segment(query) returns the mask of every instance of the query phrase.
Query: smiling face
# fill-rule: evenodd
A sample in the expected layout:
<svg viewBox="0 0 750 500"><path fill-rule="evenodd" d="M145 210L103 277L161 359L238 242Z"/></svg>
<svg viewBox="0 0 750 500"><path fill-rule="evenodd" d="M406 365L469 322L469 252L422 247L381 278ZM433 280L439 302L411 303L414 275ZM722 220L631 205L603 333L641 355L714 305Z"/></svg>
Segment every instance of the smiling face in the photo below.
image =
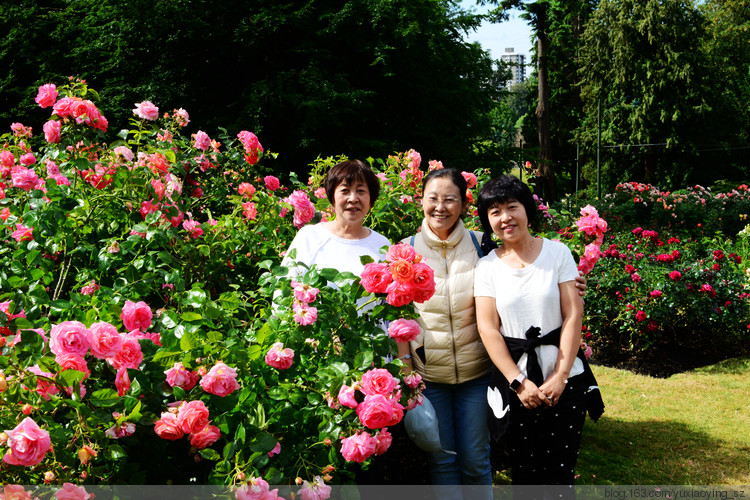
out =
<svg viewBox="0 0 750 500"><path fill-rule="evenodd" d="M422 204L424 216L429 228L442 240L446 240L455 227L460 216L465 209L465 205L462 201L460 189L449 177L438 177L430 180L425 186Z"/></svg>
<svg viewBox="0 0 750 500"><path fill-rule="evenodd" d="M496 203L488 208L488 219L493 232L505 242L517 242L530 235L528 225L528 218L524 205L518 201L510 200L506 203Z"/></svg>
<svg viewBox="0 0 750 500"><path fill-rule="evenodd" d="M336 219L349 225L362 225L365 217L371 207L369 188L365 182L361 180L355 180L351 185L345 181L339 184L335 189L333 207L336 215Z"/></svg>

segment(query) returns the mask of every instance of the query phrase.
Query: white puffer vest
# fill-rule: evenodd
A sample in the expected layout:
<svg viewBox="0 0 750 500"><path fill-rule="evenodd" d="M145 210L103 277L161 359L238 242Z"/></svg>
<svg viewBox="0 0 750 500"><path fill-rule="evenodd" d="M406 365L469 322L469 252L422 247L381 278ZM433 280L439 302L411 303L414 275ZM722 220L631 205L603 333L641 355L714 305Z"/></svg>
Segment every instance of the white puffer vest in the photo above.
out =
<svg viewBox="0 0 750 500"><path fill-rule="evenodd" d="M469 232L460 219L457 226L446 241L440 240L423 220L421 231L413 239L413 245L416 251L423 256L423 261L433 269L436 285L435 295L423 304L414 303L422 333L410 345L414 369L427 381L448 384L461 383L475 379L491 371L492 363L482 343L477 329L473 291L474 269L479 259L479 255ZM416 350L424 346L424 363ZM402 239L402 243L412 244L412 237ZM476 232L476 240L481 243L482 233Z"/></svg>

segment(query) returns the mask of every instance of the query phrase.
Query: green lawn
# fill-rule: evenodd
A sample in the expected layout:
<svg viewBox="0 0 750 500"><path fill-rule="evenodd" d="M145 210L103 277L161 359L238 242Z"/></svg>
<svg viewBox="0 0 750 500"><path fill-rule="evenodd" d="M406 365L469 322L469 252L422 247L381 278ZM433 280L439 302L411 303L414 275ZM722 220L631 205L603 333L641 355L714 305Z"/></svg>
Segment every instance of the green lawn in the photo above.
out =
<svg viewBox="0 0 750 500"><path fill-rule="evenodd" d="M586 421L578 464L578 484L630 485L647 484L680 485L750 485L750 357L733 359L663 379L637 375L627 371L599 366L592 366L602 391L606 408L599 422Z"/></svg>

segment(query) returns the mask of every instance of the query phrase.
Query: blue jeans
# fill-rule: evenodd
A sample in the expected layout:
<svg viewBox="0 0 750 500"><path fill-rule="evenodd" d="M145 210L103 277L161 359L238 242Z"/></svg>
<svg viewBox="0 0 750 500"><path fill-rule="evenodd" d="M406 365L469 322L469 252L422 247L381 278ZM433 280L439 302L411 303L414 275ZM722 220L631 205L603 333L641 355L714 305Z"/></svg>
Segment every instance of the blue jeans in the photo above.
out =
<svg viewBox="0 0 750 500"><path fill-rule="evenodd" d="M492 485L490 459L490 438L487 423L488 410L487 397L487 389L490 377L486 375L474 380L459 384L444 384L427 381L424 393L434 407L437 417L441 443L444 450L455 451L456 456L443 452L436 452L428 454L432 484L437 485ZM449 488L440 488L440 498L463 498L460 488L454 488L453 494ZM469 488L464 490L480 493L479 498L491 498L491 487L485 488Z"/></svg>

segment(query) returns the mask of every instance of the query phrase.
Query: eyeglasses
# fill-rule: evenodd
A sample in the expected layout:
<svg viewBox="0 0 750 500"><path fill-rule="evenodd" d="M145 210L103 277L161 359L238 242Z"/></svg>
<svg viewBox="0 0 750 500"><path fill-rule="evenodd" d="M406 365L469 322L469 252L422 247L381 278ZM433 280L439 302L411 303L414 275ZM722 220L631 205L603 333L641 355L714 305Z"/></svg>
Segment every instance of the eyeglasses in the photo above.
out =
<svg viewBox="0 0 750 500"><path fill-rule="evenodd" d="M438 206L441 202L446 208L450 208L460 203L459 199L455 197L447 197L442 199L435 197L430 197L425 199L426 205L433 207Z"/></svg>

